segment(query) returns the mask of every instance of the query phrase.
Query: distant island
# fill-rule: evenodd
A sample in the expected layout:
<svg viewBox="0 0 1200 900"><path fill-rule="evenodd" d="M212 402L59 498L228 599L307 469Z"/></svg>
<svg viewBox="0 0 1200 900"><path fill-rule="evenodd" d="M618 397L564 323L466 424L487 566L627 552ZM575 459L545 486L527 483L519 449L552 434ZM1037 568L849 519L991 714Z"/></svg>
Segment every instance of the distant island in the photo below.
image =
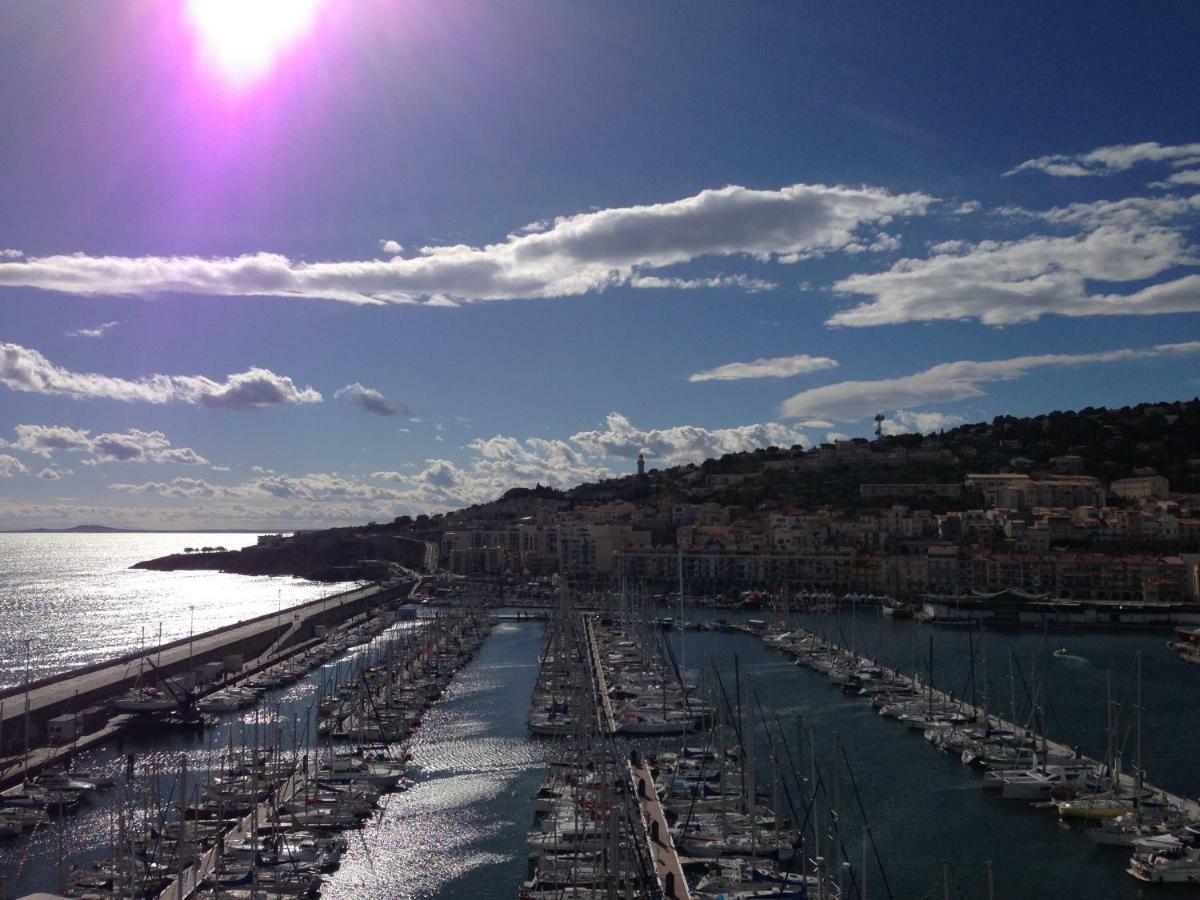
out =
<svg viewBox="0 0 1200 900"><path fill-rule="evenodd" d="M44 528L24 529L13 533L126 533L132 530L93 524L82 524L67 528Z"/></svg>
<svg viewBox="0 0 1200 900"><path fill-rule="evenodd" d="M25 534L95 534L124 533L139 534L143 533L184 534L192 533L201 534L213 533L218 534L259 534L264 532L260 529L249 529L227 528L221 529L205 528L183 529L135 529L121 528L92 524L83 524L67 528L37 528L8 530L0 533Z"/></svg>

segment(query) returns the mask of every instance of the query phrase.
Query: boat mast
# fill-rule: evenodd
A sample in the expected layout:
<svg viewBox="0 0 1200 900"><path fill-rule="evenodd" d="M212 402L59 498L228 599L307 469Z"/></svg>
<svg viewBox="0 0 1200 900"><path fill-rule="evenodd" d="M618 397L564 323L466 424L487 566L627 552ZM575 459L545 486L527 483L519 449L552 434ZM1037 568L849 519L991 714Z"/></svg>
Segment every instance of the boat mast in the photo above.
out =
<svg viewBox="0 0 1200 900"><path fill-rule="evenodd" d="M1136 727L1135 752L1136 756L1135 769L1135 796L1134 801L1135 807L1139 807L1142 790L1144 774L1142 762L1142 652L1139 648L1136 655L1137 665L1136 698Z"/></svg>
<svg viewBox="0 0 1200 900"><path fill-rule="evenodd" d="M678 557L679 604L680 617L679 620L680 642L680 665L679 665L681 677L686 664L685 645L684 612L684 580L683 569L682 548L679 548Z"/></svg>
<svg viewBox="0 0 1200 900"><path fill-rule="evenodd" d="M24 739L23 762L23 776L27 777L28 773L30 742L30 686L31 664L31 652L32 638L26 638L26 648L25 696L24 705Z"/></svg>

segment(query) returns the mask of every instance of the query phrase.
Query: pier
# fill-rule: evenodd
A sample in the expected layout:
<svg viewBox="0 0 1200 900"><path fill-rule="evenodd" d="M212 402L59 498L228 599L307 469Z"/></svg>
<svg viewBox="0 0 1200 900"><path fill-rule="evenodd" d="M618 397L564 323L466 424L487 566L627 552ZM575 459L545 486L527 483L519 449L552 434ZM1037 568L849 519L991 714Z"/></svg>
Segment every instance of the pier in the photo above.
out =
<svg viewBox="0 0 1200 900"><path fill-rule="evenodd" d="M30 757L30 770L52 761L61 750L45 747L48 723L56 716L90 710L96 719L85 735L87 744L111 737L120 728L109 717L108 701L144 681L157 683L178 676L185 676L208 663L223 662L222 678L204 689L221 687L320 641L326 629L334 629L408 593L410 583L386 587L374 585L345 592L109 660L0 691L0 753L24 747L39 748ZM0 787L24 776L25 770L0 761Z"/></svg>
<svg viewBox="0 0 1200 900"><path fill-rule="evenodd" d="M231 730L228 751L213 767L196 771L189 783L186 756L180 756L178 778L165 795L148 797L143 808L122 803L112 840L114 856L89 868L72 868L68 878L59 864L59 894L45 896L136 896L158 900L187 900L194 897L237 896L248 888L257 895L315 895L321 884L320 872L335 867L347 842L335 834L356 827L380 809L382 796L400 788L408 756L406 742L429 708L473 656L491 628L491 620L480 610L460 615L428 617L418 631L398 627L372 652L366 650L355 676L337 691L338 702L371 708L376 721L403 723L393 739L369 744L319 739L315 727L287 749L281 734L243 730L242 741L235 751ZM286 666L311 672L332 654L371 644L395 622L386 614L350 619L357 624L329 633L329 640ZM53 808L55 794L36 781L17 790L22 798L44 796L47 809ZM274 649L254 662L288 656L288 651ZM133 771L131 762L122 787L131 791ZM49 813L43 813L41 821L25 828L50 825ZM272 836L291 835L286 849ZM58 808L59 819L75 805ZM98 788L88 785L77 790L90 793ZM338 790L337 785L353 785L353 790Z"/></svg>
<svg viewBox="0 0 1200 900"><path fill-rule="evenodd" d="M593 678L593 689L598 700L596 707L600 734L611 735L616 732L617 726L608 692L607 683L595 636L592 617L584 615L583 622L587 657L590 661L589 667Z"/></svg>
<svg viewBox="0 0 1200 900"><path fill-rule="evenodd" d="M636 793L646 825L651 857L654 861L657 879L664 896L670 900L690 900L690 894L680 861L655 782L648 763L638 755L630 762L630 774L637 788Z"/></svg>

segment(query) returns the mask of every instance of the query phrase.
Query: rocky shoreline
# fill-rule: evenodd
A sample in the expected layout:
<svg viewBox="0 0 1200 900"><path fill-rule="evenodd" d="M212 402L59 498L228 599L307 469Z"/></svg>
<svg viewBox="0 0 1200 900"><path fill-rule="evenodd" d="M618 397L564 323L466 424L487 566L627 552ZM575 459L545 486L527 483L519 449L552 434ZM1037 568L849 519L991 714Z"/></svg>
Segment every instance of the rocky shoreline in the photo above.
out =
<svg viewBox="0 0 1200 900"><path fill-rule="evenodd" d="M265 536L255 545L238 550L218 550L173 554L136 563L132 568L160 571L203 570L248 575L293 576L316 581L331 582L361 580L380 581L422 570L427 546L421 541L393 534L383 534L352 529L330 529L317 532L303 532L293 536Z"/></svg>

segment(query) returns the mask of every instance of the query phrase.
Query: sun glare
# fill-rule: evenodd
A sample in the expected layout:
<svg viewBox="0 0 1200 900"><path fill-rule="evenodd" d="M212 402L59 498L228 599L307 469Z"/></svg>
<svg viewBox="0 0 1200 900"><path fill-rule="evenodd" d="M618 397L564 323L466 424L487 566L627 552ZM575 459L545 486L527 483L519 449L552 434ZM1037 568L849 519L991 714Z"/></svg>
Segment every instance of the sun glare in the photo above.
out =
<svg viewBox="0 0 1200 900"><path fill-rule="evenodd" d="M231 87L247 88L269 74L279 55L303 36L310 29L321 0L187 0L187 14L196 35L202 57Z"/></svg>

